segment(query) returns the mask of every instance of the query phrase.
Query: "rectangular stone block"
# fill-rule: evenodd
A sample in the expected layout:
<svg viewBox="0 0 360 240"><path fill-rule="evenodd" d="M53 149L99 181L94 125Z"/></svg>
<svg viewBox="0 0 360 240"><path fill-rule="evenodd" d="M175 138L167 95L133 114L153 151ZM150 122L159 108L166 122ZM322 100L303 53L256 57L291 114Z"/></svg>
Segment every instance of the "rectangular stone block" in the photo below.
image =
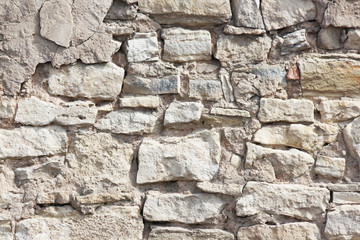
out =
<svg viewBox="0 0 360 240"><path fill-rule="evenodd" d="M217 80L189 80L189 91L190 89L189 95L191 98L208 100L213 101L219 100L219 99L223 98L223 93L222 88L221 81Z"/></svg>
<svg viewBox="0 0 360 240"><path fill-rule="evenodd" d="M360 223L359 219L360 213L360 205L344 205L342 206L337 206L334 211L328 211L327 216L326 224L324 232L325 237L330 240L347 239L360 239Z"/></svg>
<svg viewBox="0 0 360 240"><path fill-rule="evenodd" d="M173 75L155 78L153 77L143 77L132 75L126 77L124 84L124 89L123 89L125 93L138 94L152 94L150 95L159 94L176 94L180 93L180 75Z"/></svg>
<svg viewBox="0 0 360 240"><path fill-rule="evenodd" d="M358 192L333 192L333 203L338 204L360 204L360 193Z"/></svg>
<svg viewBox="0 0 360 240"><path fill-rule="evenodd" d="M344 175L346 165L346 161L345 158L333 158L325 156L318 156L317 159L314 169L314 172L319 175L321 175L328 178L342 178Z"/></svg>
<svg viewBox="0 0 360 240"><path fill-rule="evenodd" d="M97 108L93 102L89 101L76 101L74 102L70 102L62 104L62 109L57 113L56 120L60 125L65 125L69 126L80 125L80 126L85 125L91 125L95 124L95 120L98 112Z"/></svg>
<svg viewBox="0 0 360 240"><path fill-rule="evenodd" d="M264 26L262 17L260 9L260 0L233 0L232 2L231 0L232 6L232 8L234 16L233 15L235 25L238 26L250 28L255 29L264 29Z"/></svg>
<svg viewBox="0 0 360 240"><path fill-rule="evenodd" d="M127 57L128 62L134 62L153 61L157 61L159 58L160 51L158 45L158 41L156 32L152 32L150 33L136 33L132 39L127 40L125 49Z"/></svg>
<svg viewBox="0 0 360 240"><path fill-rule="evenodd" d="M239 117L250 118L251 116L249 112L245 110L227 108L222 108L212 107L210 113L214 115L220 115L224 116Z"/></svg>
<svg viewBox="0 0 360 240"><path fill-rule="evenodd" d="M354 100L348 99L350 100L329 100L321 101L320 105L319 105L318 109L320 112L321 116L321 120L324 122L331 122L344 121L360 116L360 100L352 99Z"/></svg>
<svg viewBox="0 0 360 240"><path fill-rule="evenodd" d="M196 122L200 120L203 108L204 108L203 104L199 102L184 102L176 101L171 103L165 113L164 120L164 125L168 125L182 123Z"/></svg>
<svg viewBox="0 0 360 240"><path fill-rule="evenodd" d="M160 105L160 98L157 96L142 96L140 97L124 97L119 99L119 106L123 108L146 108L155 109L159 107Z"/></svg>
<svg viewBox="0 0 360 240"><path fill-rule="evenodd" d="M188 229L180 227L166 227L152 226L150 234L148 240L167 240L171 239L192 240L205 240L203 239L210 240L234 240L234 235L229 232L217 229Z"/></svg>

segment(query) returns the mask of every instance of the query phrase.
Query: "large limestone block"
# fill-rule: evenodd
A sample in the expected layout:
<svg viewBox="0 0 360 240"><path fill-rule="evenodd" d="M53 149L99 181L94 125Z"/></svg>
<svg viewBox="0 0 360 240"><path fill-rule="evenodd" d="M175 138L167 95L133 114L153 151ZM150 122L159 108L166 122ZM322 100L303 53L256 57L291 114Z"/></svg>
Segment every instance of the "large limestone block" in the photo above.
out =
<svg viewBox="0 0 360 240"><path fill-rule="evenodd" d="M349 124L346 127L343 131L345 141L350 154L353 157L359 161L360 161L360 117L357 118Z"/></svg>
<svg viewBox="0 0 360 240"><path fill-rule="evenodd" d="M74 210L71 207L65 206L63 207L49 207L42 211L38 217L22 220L17 223L16 232L16 239L49 239L66 240L71 239L75 240L90 239L113 239L136 240L141 240L143 233L143 222L139 212L139 207L135 206L104 206L100 208L92 215L83 215Z"/></svg>
<svg viewBox="0 0 360 240"><path fill-rule="evenodd" d="M164 47L163 60L174 62L199 61L202 60L211 60L211 36L209 31L203 30L189 30L181 28L169 28L163 30L162 37L164 40Z"/></svg>
<svg viewBox="0 0 360 240"><path fill-rule="evenodd" d="M23 127L12 129L13 130L0 129L0 159L8 158L12 158L33 157L38 156L51 155L63 153L66 151L67 140L67 136L66 132L63 128L54 126L40 128L38 127Z"/></svg>
<svg viewBox="0 0 360 240"><path fill-rule="evenodd" d="M353 28L357 28L360 27L360 17L357 13L360 9L360 4L358 1L344 0L338 0L340 1L330 2L329 1L328 6L324 14L323 23L325 26L329 26L329 25L337 27Z"/></svg>
<svg viewBox="0 0 360 240"><path fill-rule="evenodd" d="M141 77L134 75L128 75L124 81L124 92L134 94L176 94L180 93L180 83L181 83L179 75L172 75L161 77Z"/></svg>
<svg viewBox="0 0 360 240"><path fill-rule="evenodd" d="M163 24L178 24L182 25L193 26L213 24L219 24L224 23L229 21L232 15L231 13L231 9L229 0L196 0L192 1L174 0L163 1L161 0L139 0L138 3L140 11L149 14L154 18L156 22Z"/></svg>
<svg viewBox="0 0 360 240"><path fill-rule="evenodd" d="M333 203L338 204L360 204L360 193L358 192L333 192Z"/></svg>
<svg viewBox="0 0 360 240"><path fill-rule="evenodd" d="M329 178L342 178L344 175L346 164L346 162L345 158L332 158L325 156L318 156L317 159L314 169L315 173L323 176Z"/></svg>
<svg viewBox="0 0 360 240"><path fill-rule="evenodd" d="M139 166L137 176L137 183L145 183L180 180L193 180L208 181L212 179L219 169L220 156L221 152L220 137L218 133L213 131L203 131L183 137L165 137L159 140L154 140L150 138L145 138L141 144L139 149L139 153L138 157L139 161Z"/></svg>
<svg viewBox="0 0 360 240"><path fill-rule="evenodd" d="M192 229L192 230L180 227L165 227L153 226L149 235L149 240L170 240L168 239L177 240L205 240L203 239L212 240L234 240L234 235L229 232L217 229Z"/></svg>
<svg viewBox="0 0 360 240"><path fill-rule="evenodd" d="M321 234L319 229L316 224L304 222L299 222L297 223L291 223L273 226L269 225L256 225L249 227L244 227L240 228L237 235L238 239L245 240L260 240L279 239L286 240L284 239L320 240L321 238Z"/></svg>
<svg viewBox="0 0 360 240"><path fill-rule="evenodd" d="M360 239L360 221L357 219L360 214L360 205L345 205L336 207L334 211L329 211L327 214L327 219L325 228L324 233L325 237L330 240L347 239Z"/></svg>
<svg viewBox="0 0 360 240"><path fill-rule="evenodd" d="M260 101L260 107L258 115L259 120L266 123L283 121L288 122L314 122L314 105L312 101L303 99L294 99L284 100L278 99L262 98Z"/></svg>
<svg viewBox="0 0 360 240"><path fill-rule="evenodd" d="M198 79L200 80L189 80L189 97L197 99L201 99L205 100L214 101L219 100L223 98L223 93L222 88L221 81L217 80L204 80Z"/></svg>
<svg viewBox="0 0 360 240"><path fill-rule="evenodd" d="M98 110L94 103L90 101L76 101L74 102L70 102L62 104L62 108L56 117L56 122L57 122L62 125L91 125L95 124L95 120L97 115Z"/></svg>
<svg viewBox="0 0 360 240"><path fill-rule="evenodd" d="M16 101L17 100L4 97L0 97L0 119L8 119L13 117L15 113L16 107Z"/></svg>
<svg viewBox="0 0 360 240"><path fill-rule="evenodd" d="M71 168L73 168L76 174L79 179L88 179L96 181L109 181L116 184L125 184L130 182L129 174L133 153L132 146L118 139L107 133L95 133L97 134L85 135L79 135L70 143L68 153L66 158Z"/></svg>
<svg viewBox="0 0 360 240"><path fill-rule="evenodd" d="M232 8L234 16L234 22L236 26L238 26L256 29L263 29L264 27L263 21L260 9L260 0L249 0L251 1L243 0L236 0L232 1Z"/></svg>
<svg viewBox="0 0 360 240"><path fill-rule="evenodd" d="M95 125L96 128L103 131L109 131L114 133L125 134L138 134L149 133L154 132L157 125L157 117L154 116L152 111L148 110L124 109L119 109L121 110L111 112L107 114L98 120Z"/></svg>
<svg viewBox="0 0 360 240"><path fill-rule="evenodd" d="M153 61L157 61L159 58L160 51L158 47L158 43L156 31L151 33L136 33L133 38L128 40L126 43L126 53L128 62L132 62Z"/></svg>
<svg viewBox="0 0 360 240"><path fill-rule="evenodd" d="M178 123L182 123L195 122L200 120L203 108L204 108L203 104L198 102L180 102L176 101L171 103L165 113L164 121L164 125L174 124Z"/></svg>
<svg viewBox="0 0 360 240"><path fill-rule="evenodd" d="M215 218L219 216L221 208L225 203L222 199L214 195L208 194L180 194L176 193L168 194L162 194L158 192L152 192L148 194L144 204L143 213L145 220L153 222L163 221L170 222L174 222L192 224L210 223Z"/></svg>
<svg viewBox="0 0 360 240"><path fill-rule="evenodd" d="M321 101L320 105L319 105L318 109L320 112L321 116L321 120L324 122L328 122L333 121L331 122L343 121L360 116L360 100L355 100L348 99L350 100L327 100Z"/></svg>
<svg viewBox="0 0 360 240"><path fill-rule="evenodd" d="M330 197L330 191L324 188L312 187L308 187L303 185L293 184L272 184L257 182L248 182L243 191L243 195L238 200L236 206L236 212L237 216L250 216L264 212L268 214L273 214L286 216L304 220L314 220L319 218L325 213Z"/></svg>
<svg viewBox="0 0 360 240"><path fill-rule="evenodd" d="M284 150L278 150L269 148L265 148L251 143L247 143L247 151L246 156L245 167L250 169L257 161L261 161L266 160L270 162L273 166L276 178L285 180L290 181L295 179L309 172L315 161L310 155L304 152L300 151L296 149Z"/></svg>
<svg viewBox="0 0 360 240"><path fill-rule="evenodd" d="M50 68L48 81L49 87L49 92L54 95L58 95L75 98L80 97L107 100L114 100L120 93L124 75L124 69L112 63L91 65L85 65L79 63L73 66L66 66L59 69Z"/></svg>
<svg viewBox="0 0 360 240"><path fill-rule="evenodd" d="M274 30L279 29L293 25L303 22L313 20L316 18L316 9L315 5L312 0L266 0L261 2L261 8L266 29L269 30ZM275 13L282 13L280 14L273 14Z"/></svg>

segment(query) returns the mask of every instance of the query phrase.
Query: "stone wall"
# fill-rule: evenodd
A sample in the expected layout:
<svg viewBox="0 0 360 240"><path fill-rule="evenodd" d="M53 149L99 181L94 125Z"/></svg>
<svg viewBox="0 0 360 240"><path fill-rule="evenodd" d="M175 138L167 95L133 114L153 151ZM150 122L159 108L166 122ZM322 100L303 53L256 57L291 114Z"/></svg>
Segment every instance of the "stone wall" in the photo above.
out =
<svg viewBox="0 0 360 240"><path fill-rule="evenodd" d="M0 240L61 239L129 239L219 239L287 239L360 239L360 116L360 0L125 0L1 0L0 5L0 73L1 87L0 110Z"/></svg>

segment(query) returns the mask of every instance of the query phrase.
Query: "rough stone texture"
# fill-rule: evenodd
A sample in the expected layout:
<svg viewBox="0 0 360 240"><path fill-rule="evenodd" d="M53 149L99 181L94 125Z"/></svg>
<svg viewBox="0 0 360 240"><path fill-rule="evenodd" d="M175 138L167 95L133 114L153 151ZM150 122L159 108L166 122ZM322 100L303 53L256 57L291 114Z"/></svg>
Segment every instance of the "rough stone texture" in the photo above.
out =
<svg viewBox="0 0 360 240"><path fill-rule="evenodd" d="M292 217L302 220L313 220L319 218L325 211L330 198L330 192L326 189L294 184L273 184L254 182L248 182L243 191L243 195L238 200L236 206L236 212L237 216L248 216L261 213L261 212Z"/></svg>
<svg viewBox="0 0 360 240"><path fill-rule="evenodd" d="M350 29L347 34L347 39L344 44L344 48L347 49L360 49L360 30L358 29Z"/></svg>
<svg viewBox="0 0 360 240"><path fill-rule="evenodd" d="M360 26L359 21L360 23L360 16L357 14L353 14L358 11L359 11L360 7L360 5L358 2L349 0L342 0L334 2L329 2L328 6L324 14L323 22L321 23L328 27L329 25L337 27L355 28Z"/></svg>
<svg viewBox="0 0 360 240"><path fill-rule="evenodd" d="M218 115L228 116L239 117L243 117L247 118L251 117L249 112L245 110L233 109L229 109L212 107L210 112L211 114Z"/></svg>
<svg viewBox="0 0 360 240"><path fill-rule="evenodd" d="M76 102L71 102L62 104L62 109L57 114L56 118L56 122L57 122L62 125L91 125L95 124L95 121L98 111L94 103L90 101L74 101Z"/></svg>
<svg viewBox="0 0 360 240"><path fill-rule="evenodd" d="M169 28L163 30L162 37L164 40L164 47L163 60L174 62L182 62L200 60L211 60L211 37L210 32L204 30L200 30L194 31L181 28Z"/></svg>
<svg viewBox="0 0 360 240"><path fill-rule="evenodd" d="M0 239L5 240L13 240L14 238L12 231L11 225L10 216L5 216L7 215L0 214Z"/></svg>
<svg viewBox="0 0 360 240"><path fill-rule="evenodd" d="M324 156L318 156L317 159L314 169L314 172L325 177L332 178L342 178L344 175L346 163L346 160L343 158L332 158Z"/></svg>
<svg viewBox="0 0 360 240"><path fill-rule="evenodd" d="M189 95L191 98L208 100L213 101L223 98L223 93L221 83L219 80L190 80L189 83Z"/></svg>
<svg viewBox="0 0 360 240"><path fill-rule="evenodd" d="M152 32L154 33L136 33L133 38L127 41L126 44L126 50L127 58L128 62L132 62L153 61L157 61L159 58L160 50L159 52L157 36L156 32Z"/></svg>
<svg viewBox="0 0 360 240"><path fill-rule="evenodd" d="M345 141L349 152L351 156L360 161L360 136L359 138L360 130L359 132L360 124L360 117L357 118L349 124L346 127L343 132L344 138Z"/></svg>
<svg viewBox="0 0 360 240"><path fill-rule="evenodd" d="M237 27L230 25L226 25L224 29L224 33L230 35L262 35L266 33L267 32L263 29L257 29L242 27Z"/></svg>
<svg viewBox="0 0 360 240"><path fill-rule="evenodd" d="M290 54L295 52L299 52L303 50L309 49L311 46L307 39L306 32L305 28L297 31L287 34L283 36L283 42L281 46L281 55L285 55Z"/></svg>
<svg viewBox="0 0 360 240"><path fill-rule="evenodd" d="M136 18L137 12L138 9L136 5L127 5L132 3L128 3L128 4L121 0L115 0L112 5L107 14L105 18L107 20L131 20Z"/></svg>
<svg viewBox="0 0 360 240"><path fill-rule="evenodd" d="M333 50L341 48L341 34L342 30L339 28L331 27L327 27L329 28L322 28L318 34L317 45L320 48L329 50Z"/></svg>
<svg viewBox="0 0 360 240"><path fill-rule="evenodd" d="M175 93L175 94L180 92L180 76L173 75L157 78L151 78L153 77L147 78L139 77L134 75L130 75L125 78L124 85L124 90L126 93L139 94L168 94Z"/></svg>
<svg viewBox="0 0 360 240"><path fill-rule="evenodd" d="M292 239L315 240L321 240L320 230L315 224L311 223L303 222L298 223L292 223L279 225L275 226L263 225L256 225L249 227L240 228L237 234L238 239L250 240L253 239L263 240L272 239Z"/></svg>
<svg viewBox="0 0 360 240"><path fill-rule="evenodd" d="M314 122L314 106L312 101L308 100L296 99L284 100L278 99L262 98L260 101L260 107L258 115L259 120L266 123L273 122L279 122L283 121L288 122Z"/></svg>
<svg viewBox="0 0 360 240"><path fill-rule="evenodd" d="M16 102L15 99L5 98L7 97L1 97L0 100L0 119L8 119L13 117L15 113L16 106Z"/></svg>
<svg viewBox="0 0 360 240"><path fill-rule="evenodd" d="M138 157L139 161L139 167L137 175L137 183L141 184L146 183L165 181L184 180L191 180L208 181L212 179L219 170L219 166L221 150L220 143L220 135L216 132L203 131L182 138L176 137L165 137L159 140L153 140L149 138L145 138L141 144L139 149L139 153Z"/></svg>
<svg viewBox="0 0 360 240"><path fill-rule="evenodd" d="M143 97L130 97L120 98L119 100L120 102L119 103L120 107L134 108L140 107L141 108L146 108L155 109L159 107L160 105L160 101L159 97L155 96L145 96Z"/></svg>
<svg viewBox="0 0 360 240"><path fill-rule="evenodd" d="M176 101L171 103L165 113L164 121L164 125L168 125L182 123L186 123L199 121L201 117L202 111L204 107L202 103L196 102L180 102Z"/></svg>
<svg viewBox="0 0 360 240"><path fill-rule="evenodd" d="M335 122L348 120L356 117L360 116L360 101L355 99L346 99L342 100L329 100L321 101L320 105L319 105L318 109L320 112L321 116L321 120L324 122Z"/></svg>
<svg viewBox="0 0 360 240"><path fill-rule="evenodd" d="M138 1L140 11L146 13L150 14L156 21L162 24L178 24L192 26L200 25L217 24L225 23L229 21L232 15L231 13L231 9L229 0L201 0L182 2L184 1L178 0L163 1L155 0L140 0Z"/></svg>
<svg viewBox="0 0 360 240"><path fill-rule="evenodd" d="M232 8L234 16L234 22L236 26L240 26L244 27L253 28L263 29L264 25L260 9L260 0L253 0L249 1L241 0L234 0L236 1L232 1Z"/></svg>
<svg viewBox="0 0 360 240"><path fill-rule="evenodd" d="M224 184L205 182L198 182L196 186L200 189L205 192L212 193L218 193L226 195L235 196L241 196L242 194L243 187L246 185L242 184Z"/></svg>
<svg viewBox="0 0 360 240"><path fill-rule="evenodd" d="M360 193L356 192L334 192L333 195L333 202L336 204L360 204Z"/></svg>
<svg viewBox="0 0 360 240"><path fill-rule="evenodd" d="M144 218L148 221L160 221L175 222L193 224L210 223L213 219L217 217L221 209L225 202L220 198L214 195L206 194L161 194L157 192L148 192L143 211Z"/></svg>

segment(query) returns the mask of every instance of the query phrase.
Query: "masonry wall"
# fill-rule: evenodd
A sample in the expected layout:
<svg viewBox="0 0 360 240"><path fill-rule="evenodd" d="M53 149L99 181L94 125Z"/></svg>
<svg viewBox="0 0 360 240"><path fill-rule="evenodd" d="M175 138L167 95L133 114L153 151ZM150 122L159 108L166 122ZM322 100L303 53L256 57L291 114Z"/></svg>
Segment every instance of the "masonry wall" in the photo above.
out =
<svg viewBox="0 0 360 240"><path fill-rule="evenodd" d="M1 0L0 8L0 240L61 239L93 239L120 240L151 239L219 240L266 239L319 239L360 239L360 186L359 182L360 134L360 0L128 0Z"/></svg>

